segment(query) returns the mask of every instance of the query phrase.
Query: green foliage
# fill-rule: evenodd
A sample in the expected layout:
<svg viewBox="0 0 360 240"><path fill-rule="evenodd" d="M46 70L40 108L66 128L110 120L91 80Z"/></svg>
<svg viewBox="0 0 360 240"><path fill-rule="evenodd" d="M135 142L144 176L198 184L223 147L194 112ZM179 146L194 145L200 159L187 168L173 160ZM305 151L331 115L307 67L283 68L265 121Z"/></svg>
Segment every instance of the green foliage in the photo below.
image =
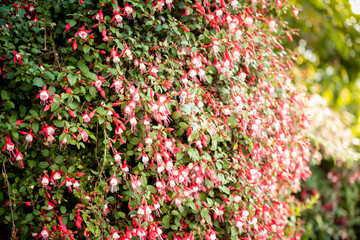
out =
<svg viewBox="0 0 360 240"><path fill-rule="evenodd" d="M360 52L359 41L359 23L357 15L353 14L348 0L334 1L328 1L317 0L313 1L294 1L302 10L299 16L304 21L294 21L290 17L289 24L291 27L299 29L299 36L295 38L300 56L297 60L300 70L296 75L304 81L311 93L317 93L327 100L330 106L341 111L347 111L354 115L352 122L353 132L358 136L360 132L359 130L360 104L359 71L360 61L359 57Z"/></svg>
<svg viewBox="0 0 360 240"><path fill-rule="evenodd" d="M303 239L357 239L360 233L360 205L359 196L360 192L359 169L358 164L352 165L350 169L348 165L338 166L334 165L334 160L322 160L320 164L313 164L312 171L312 175L303 186L303 191L300 196L304 199L312 195L320 195L319 201L310 208L312 209L302 212L302 219L306 221L304 227L307 232L303 235Z"/></svg>
<svg viewBox="0 0 360 240"><path fill-rule="evenodd" d="M307 120L302 111L303 97L291 84L290 68L294 59L293 52L283 48L280 38L294 33L281 19L284 10L292 8L288 3L268 3L249 1L165 1L157 1L75 0L59 1L42 0L3 3L0 9L1 77L0 128L1 143L4 148L1 161L3 168L1 196L0 220L12 230L12 239L27 239L31 235L39 239L59 238L92 239L236 239L250 237L257 239L298 237L300 228L293 211L300 203L292 194L300 190L300 180L308 177L309 144L304 135Z"/></svg>

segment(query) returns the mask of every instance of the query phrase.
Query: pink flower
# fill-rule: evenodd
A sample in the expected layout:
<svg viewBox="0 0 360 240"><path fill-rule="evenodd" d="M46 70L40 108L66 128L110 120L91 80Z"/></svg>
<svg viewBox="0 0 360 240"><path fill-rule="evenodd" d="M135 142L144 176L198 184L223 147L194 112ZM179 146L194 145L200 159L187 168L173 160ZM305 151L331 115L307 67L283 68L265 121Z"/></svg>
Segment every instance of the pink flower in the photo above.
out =
<svg viewBox="0 0 360 240"><path fill-rule="evenodd" d="M43 90L41 90L39 91L39 95L35 98L40 98L41 102L41 105L46 105L48 103L48 99L51 98L50 93L49 95L50 90L46 90L46 85L44 85Z"/></svg>
<svg viewBox="0 0 360 240"><path fill-rule="evenodd" d="M17 60L21 66L22 63L23 65L23 59L22 55L20 55L17 51L13 51L14 55L14 64L15 64Z"/></svg>
<svg viewBox="0 0 360 240"><path fill-rule="evenodd" d="M80 133L79 133L84 142L89 142L88 138L88 134L84 129L83 131L80 127L79 130Z"/></svg>
<svg viewBox="0 0 360 240"><path fill-rule="evenodd" d="M114 171L113 175L114 176L107 180L110 181L111 191L112 193L117 191L117 187L118 183L122 183L118 180L118 177L117 179Z"/></svg>
<svg viewBox="0 0 360 240"><path fill-rule="evenodd" d="M44 189L45 188L50 189L50 187L48 187L49 184L51 180L48 176L47 172L45 172L44 176L39 179L40 181L40 183Z"/></svg>
<svg viewBox="0 0 360 240"><path fill-rule="evenodd" d="M126 18L131 19L132 17L131 13L135 12L135 10L131 7L134 5L129 5L127 2L126 5L124 8L124 14L128 17Z"/></svg>
<svg viewBox="0 0 360 240"><path fill-rule="evenodd" d="M87 37L90 32L92 32L92 30L84 30L84 26L82 26L81 30L76 32L75 36L80 36L80 38L84 40L85 42L87 38Z"/></svg>
<svg viewBox="0 0 360 240"><path fill-rule="evenodd" d="M19 168L24 168L23 160L23 156L21 152L19 152L16 148L16 153L14 158L13 161L17 160L16 161L18 162Z"/></svg>
<svg viewBox="0 0 360 240"><path fill-rule="evenodd" d="M43 227L43 229L40 233L38 238L40 238L41 236L42 240L47 240L50 235L48 230L47 229L45 224Z"/></svg>
<svg viewBox="0 0 360 240"><path fill-rule="evenodd" d="M5 149L9 151L10 157L13 157L11 158L15 157L15 155L14 151L15 147L14 143L11 142L11 139L9 135L8 135L6 139L5 138L6 143L2 151L3 151L4 153Z"/></svg>

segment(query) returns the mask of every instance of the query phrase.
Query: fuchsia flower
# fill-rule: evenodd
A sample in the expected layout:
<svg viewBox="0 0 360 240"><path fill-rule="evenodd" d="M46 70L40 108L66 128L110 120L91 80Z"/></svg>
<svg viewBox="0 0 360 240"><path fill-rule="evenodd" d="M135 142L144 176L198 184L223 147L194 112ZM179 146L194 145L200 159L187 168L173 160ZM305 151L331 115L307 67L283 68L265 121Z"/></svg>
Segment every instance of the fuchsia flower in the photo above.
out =
<svg viewBox="0 0 360 240"><path fill-rule="evenodd" d="M131 126L131 132L133 133L135 131L137 123L137 119L134 114L128 121L130 122Z"/></svg>
<svg viewBox="0 0 360 240"><path fill-rule="evenodd" d="M121 89L125 88L122 85L123 82L125 78L123 75L120 79L117 76L116 79L112 82L114 83L110 86L112 87L110 88L115 87L115 91L118 95L120 93Z"/></svg>
<svg viewBox="0 0 360 240"><path fill-rule="evenodd" d="M39 240L41 236L42 240L48 240L48 238L50 235L49 231L47 229L45 224L43 227L43 229L40 233L38 237Z"/></svg>
<svg viewBox="0 0 360 240"><path fill-rule="evenodd" d="M130 49L130 47L125 44L123 47L124 47L124 48L120 55L118 56L122 57L126 56L129 60L132 60L133 59L133 55Z"/></svg>
<svg viewBox="0 0 360 240"><path fill-rule="evenodd" d="M137 214L141 217L146 219L147 222L150 218L152 210L151 209L147 203L146 202L142 202L138 209Z"/></svg>
<svg viewBox="0 0 360 240"><path fill-rule="evenodd" d="M55 136L55 130L58 129L52 126L47 125L47 123L45 123L45 126L42 126L42 131L41 131L38 133L42 133L46 136L43 138L46 139L50 144L50 146L55 139L54 134Z"/></svg>
<svg viewBox="0 0 360 240"><path fill-rule="evenodd" d="M101 76L97 76L97 79L99 79L93 82L90 82L90 85L95 86L100 93L100 94L104 99L106 96L104 90L102 88L102 83L105 82L105 78Z"/></svg>
<svg viewBox="0 0 360 240"><path fill-rule="evenodd" d="M156 77L158 77L157 73L160 68L158 67L156 67L151 64L150 63L150 68L146 73L150 72L150 75Z"/></svg>
<svg viewBox="0 0 360 240"><path fill-rule="evenodd" d="M110 181L111 190L112 194L113 192L117 192L117 186L120 182L121 185L121 183L117 177L116 176L114 171L113 175L114 176L107 180Z"/></svg>
<svg viewBox="0 0 360 240"><path fill-rule="evenodd" d="M23 59L22 55L20 55L17 51L13 51L14 55L14 64L16 64L16 62L19 62L20 65L24 64L23 63Z"/></svg>
<svg viewBox="0 0 360 240"><path fill-rule="evenodd" d="M219 216L219 218L220 222L224 222L223 213L224 215L224 210L223 206L220 206L216 208L213 215L215 221Z"/></svg>
<svg viewBox="0 0 360 240"><path fill-rule="evenodd" d="M36 98L40 98L41 102L41 105L46 105L48 103L48 99L51 99L51 97L49 93L52 91L46 89L46 85L44 85L43 90L38 91L40 92L39 95L38 94Z"/></svg>
<svg viewBox="0 0 360 240"><path fill-rule="evenodd" d="M139 60L141 61L138 61L135 65L136 67L139 66L141 74L143 74L144 73L146 69L146 65L149 65L147 63L142 61L142 59ZM137 59L136 60L137 62Z"/></svg>
<svg viewBox="0 0 360 240"><path fill-rule="evenodd" d="M44 189L45 188L46 188L50 190L50 187L48 186L51 181L51 180L48 176L47 172L45 172L44 176L38 179L39 181L40 179L40 183Z"/></svg>
<svg viewBox="0 0 360 240"><path fill-rule="evenodd" d="M54 203L53 204L49 198L47 201L48 202L47 206L46 206L49 211L55 208L56 207Z"/></svg>
<svg viewBox="0 0 360 240"><path fill-rule="evenodd" d="M93 111L88 114L86 109L85 112L82 116L82 118L85 124L89 124L91 119L92 117L93 119L96 110Z"/></svg>
<svg viewBox="0 0 360 240"><path fill-rule="evenodd" d="M54 185L57 181L58 180L62 179L61 178L61 175L64 173L61 171L53 171L50 177L52 185L53 183Z"/></svg>
<svg viewBox="0 0 360 240"><path fill-rule="evenodd" d="M77 137L80 135L84 142L89 142L88 137L89 137L88 133L84 130L80 128L78 128L79 132L79 135Z"/></svg>
<svg viewBox="0 0 360 240"><path fill-rule="evenodd" d="M111 57L113 58L113 62L117 64L118 63L120 62L120 57L119 59L120 55L116 52L118 51L113 48L115 47L113 47L110 53ZM118 77L115 78L118 79Z"/></svg>
<svg viewBox="0 0 360 240"><path fill-rule="evenodd" d="M215 240L217 239L216 234L220 234L219 233L215 231L210 229L210 230L207 231L205 235L205 239L208 240Z"/></svg>
<svg viewBox="0 0 360 240"><path fill-rule="evenodd" d="M125 154L123 153L118 153L116 150L115 153L113 157L116 162L121 165L121 158L122 160L121 155Z"/></svg>
<svg viewBox="0 0 360 240"><path fill-rule="evenodd" d="M76 31L78 32L74 35L77 36L79 36L82 40L86 41L87 39L88 34L92 32L92 30L84 30L84 26L82 26L80 31Z"/></svg>
<svg viewBox="0 0 360 240"><path fill-rule="evenodd" d="M69 31L71 27L70 24L66 24L65 31L65 32Z"/></svg>
<svg viewBox="0 0 360 240"><path fill-rule="evenodd" d="M120 14L119 12L115 11L114 14L113 19L112 17L111 22L115 22L119 25L121 25L123 20L123 17L122 16L126 14Z"/></svg>
<svg viewBox="0 0 360 240"><path fill-rule="evenodd" d="M14 151L15 147L14 143L11 142L11 139L9 135L8 135L6 139L5 138L6 143L2 151L3 152L6 150L4 149L8 150L9 153L11 158L15 157L15 155Z"/></svg>
<svg viewBox="0 0 360 240"><path fill-rule="evenodd" d="M68 187L69 192L72 192L73 178L71 178L66 175L66 179L59 185L59 187L63 186L65 183L66 187Z"/></svg>
<svg viewBox="0 0 360 240"><path fill-rule="evenodd" d="M92 19L95 19L99 21L99 23L103 21L104 21L104 17L102 11L102 9L100 9L100 11L96 14L94 15Z"/></svg>
<svg viewBox="0 0 360 240"><path fill-rule="evenodd" d="M303 10L296 8L294 7L296 6L292 5L292 11L296 19L298 19L298 13Z"/></svg>
<svg viewBox="0 0 360 240"><path fill-rule="evenodd" d="M135 193L139 193L138 189L140 186L142 181L138 178L137 173L135 176L131 176L130 174L131 184L132 188L133 188Z"/></svg>
<svg viewBox="0 0 360 240"><path fill-rule="evenodd" d="M26 139L25 148L27 149L28 146L31 146L32 141L33 143L33 138L37 138L34 133L31 132L33 131L31 128L29 132L21 131L19 131L20 134L25 135L25 141Z"/></svg>
<svg viewBox="0 0 360 240"><path fill-rule="evenodd" d="M19 168L24 168L23 160L23 156L21 152L20 152L16 149L15 148L16 152L15 156L13 160L14 161L16 160L18 162Z"/></svg>
<svg viewBox="0 0 360 240"><path fill-rule="evenodd" d="M238 5L239 2L236 0L232 0L228 3L232 6L233 9L237 9Z"/></svg>
<svg viewBox="0 0 360 240"><path fill-rule="evenodd" d="M162 230L160 229L164 227L159 227L156 223L160 223L161 222L157 222L153 224L150 225L148 232L148 234L151 239L154 239L159 238L157 239L162 240L164 239L162 235Z"/></svg>
<svg viewBox="0 0 360 240"><path fill-rule="evenodd" d="M130 5L126 2L125 4L127 5L122 9L124 10L124 14L126 15L129 20L130 18L131 20L132 16L131 14L136 11L131 7L134 5Z"/></svg>
<svg viewBox="0 0 360 240"><path fill-rule="evenodd" d="M174 0L165 0L165 2L167 5L167 6L171 12L171 8L174 8L173 1Z"/></svg>
<svg viewBox="0 0 360 240"><path fill-rule="evenodd" d="M61 234L64 239L68 239L66 238L68 237L73 240L74 239L70 234L69 236L70 232L67 228L66 226L62 221L62 217L59 217L59 227L58 229L60 230Z"/></svg>
<svg viewBox="0 0 360 240"><path fill-rule="evenodd" d="M120 235L118 233L122 232L120 231L116 231L113 229L110 235L111 238L115 240L119 239L120 237Z"/></svg>

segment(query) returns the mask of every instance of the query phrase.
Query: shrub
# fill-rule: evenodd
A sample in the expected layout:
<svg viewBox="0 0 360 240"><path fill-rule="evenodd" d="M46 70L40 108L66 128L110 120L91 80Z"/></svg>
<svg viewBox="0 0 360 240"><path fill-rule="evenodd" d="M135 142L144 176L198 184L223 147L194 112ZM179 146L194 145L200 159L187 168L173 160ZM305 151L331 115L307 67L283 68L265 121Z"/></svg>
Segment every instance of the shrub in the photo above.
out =
<svg viewBox="0 0 360 240"><path fill-rule="evenodd" d="M299 203L292 194L300 189L300 181L308 176L309 143L303 136L308 121L302 112L303 95L292 86L290 69L295 54L281 46L282 38L292 40L293 31L280 19L283 11L293 11L296 17L299 10L284 1L190 1L155 1L65 0L43 1L19 1L12 4L3 3L0 9L2 30L0 34L2 74L0 123L3 149L2 159L4 187L1 191L0 200L4 205L0 210L0 216L12 231L12 238L26 239L31 235L39 239L58 238L125 239L237 239L298 238L300 227L296 220L296 207Z"/></svg>

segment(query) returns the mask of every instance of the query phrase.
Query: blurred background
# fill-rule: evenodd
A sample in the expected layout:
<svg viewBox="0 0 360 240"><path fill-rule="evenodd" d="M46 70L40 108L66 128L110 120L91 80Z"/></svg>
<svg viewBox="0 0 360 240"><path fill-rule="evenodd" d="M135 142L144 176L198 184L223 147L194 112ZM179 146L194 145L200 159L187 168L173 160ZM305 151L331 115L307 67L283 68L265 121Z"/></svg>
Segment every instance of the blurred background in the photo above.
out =
<svg viewBox="0 0 360 240"><path fill-rule="evenodd" d="M308 135L316 152L310 162L312 170L312 175L302 186L303 191L297 197L307 200L300 212L301 218L304 223L304 233L302 239L360 239L360 168L358 163L360 146L360 14L360 0L300 0L292 2L295 7L302 9L297 20L289 15L288 23L291 28L299 29L299 35L294 37L292 45L300 55L297 60L297 67L293 68L294 81L297 86L306 88L310 96L308 103L307 112L312 122Z"/></svg>

